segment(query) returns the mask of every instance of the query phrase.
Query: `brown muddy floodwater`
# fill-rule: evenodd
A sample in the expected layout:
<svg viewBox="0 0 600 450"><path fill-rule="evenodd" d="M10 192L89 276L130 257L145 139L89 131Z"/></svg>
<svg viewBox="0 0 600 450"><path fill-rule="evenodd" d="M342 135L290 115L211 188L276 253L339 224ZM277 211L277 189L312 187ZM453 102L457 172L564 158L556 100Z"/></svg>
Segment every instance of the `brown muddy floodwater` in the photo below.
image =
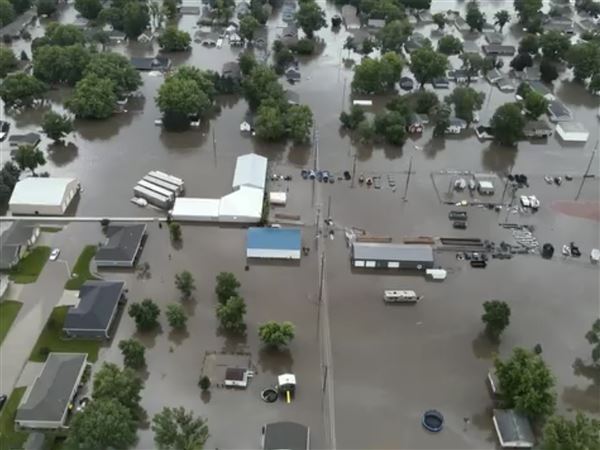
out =
<svg viewBox="0 0 600 450"><path fill-rule="evenodd" d="M491 421L491 403L484 382L494 351L506 356L514 346L533 347L538 342L557 379L558 410L563 413L579 410L600 415L600 377L589 367L590 349L583 336L600 312L598 268L588 262L589 249L600 246L600 223L553 210L552 202L573 202L597 138L599 101L563 74L553 90L592 134L587 144L564 146L554 135L546 141L522 142L513 150L477 140L473 134L433 140L430 129L401 148L385 146L356 146L339 128L339 112L350 105L352 69L342 64L342 46L349 33L322 30L317 34L326 44L321 55L301 60L302 82L290 87L313 110L319 138L318 155L313 145L301 147L265 144L240 135L238 130L248 105L239 97L220 99L221 113L206 126L180 134L167 133L152 123L160 116L153 99L163 78L142 74L144 99L129 112L102 122L77 121L77 132L63 148L48 148L47 170L54 176L79 176L84 189L75 212L81 216L144 216L160 214L129 203L134 184L149 170L158 169L185 179L187 196L217 197L229 192L236 156L252 151L268 157L274 172L293 175L286 212L302 215L304 244L313 250L298 266L281 264L253 265L245 272L245 230L238 228L184 225L182 249L172 248L165 230L152 223L141 261L150 263L149 277L127 272L106 273L106 277L127 279L131 301L152 297L163 307L176 299L173 275L184 268L193 272L198 290L186 307L191 316L186 334L172 334L163 315L161 332L138 337L131 319L125 314L112 344L101 353L101 360L121 362L117 341L135 335L146 344L148 366L142 404L150 417L164 406L185 406L208 418L211 436L206 448L258 448L261 424L277 420L295 420L311 427L312 448L330 448L334 432L338 449L485 449L497 447ZM398 241L407 236L456 236L511 241L511 234L497 225L505 221L534 225L539 242L552 242L556 248L574 240L584 251L583 258L542 260L537 254L490 262L486 270L472 269L450 252L437 254L438 264L450 270L444 283L426 282L421 275L354 272L341 228L354 226ZM528 174L531 186L522 193L536 194L543 206L535 215L469 208L469 230L453 230L432 182L431 172L445 169ZM210 398L202 397L197 385L204 356L207 351L248 351L258 372L249 389L241 392L212 388ZM218 333L215 317L214 276L223 269L238 275L248 307L246 339L234 339ZM356 159L356 174L382 174L383 190L369 189L345 181L323 186L299 179L300 167L313 167L316 158L318 166L338 173L351 169ZM497 348L481 336L481 302L491 299L504 299L512 308L511 323ZM268 320L292 320L296 325L297 335L288 352L269 354L262 351L255 332L258 324ZM274 383L277 374L291 369L299 379L298 397L292 404L267 405L258 399L260 390ZM194 43L192 53L174 56L175 65L191 64L219 71L224 63L238 58L239 49L207 49ZM325 241L324 302L318 302L320 253L315 244L316 209L323 218L329 206L336 228L335 239ZM101 240L98 225L70 224L63 245L74 248ZM383 289L414 289L426 298L415 307L387 307L381 299ZM480 80L471 85L487 95L480 121L486 123L498 105L515 99ZM14 132L38 130L43 109L7 115ZM422 412L435 407L447 418L444 432L432 436L419 425ZM599 204L598 154L578 200ZM128 55L153 55L158 48L134 44L114 48ZM513 10L511 1L481 2L489 20L497 9ZM545 184L544 175L574 175L574 180L559 187ZM433 12L464 8L463 2L433 1ZM153 448L152 431L143 427L137 449ZM278 12L268 25L271 43L283 25ZM51 93L51 106L58 109L69 93L65 89ZM179 27L195 33L195 17L183 16ZM70 23L76 15L70 5L61 13L60 22ZM517 42L522 33L515 24L508 31L507 42ZM406 202L402 202L406 175L412 160L412 172ZM333 4L320 2L330 17L338 11ZM385 183L387 175L395 178L397 190L390 189ZM434 25L416 27L428 37ZM9 158L8 146L2 145L0 159ZM17 52L30 45L19 42L12 45ZM330 334L332 358L325 356ZM376 110L388 99L375 98ZM322 308L328 307L327 321Z"/></svg>

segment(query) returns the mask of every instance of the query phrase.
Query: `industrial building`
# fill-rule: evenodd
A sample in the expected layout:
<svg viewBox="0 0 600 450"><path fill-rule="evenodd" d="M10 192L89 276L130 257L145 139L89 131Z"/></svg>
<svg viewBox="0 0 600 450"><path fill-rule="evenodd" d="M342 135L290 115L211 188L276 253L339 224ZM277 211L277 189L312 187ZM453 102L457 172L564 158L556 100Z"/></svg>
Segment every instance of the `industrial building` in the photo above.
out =
<svg viewBox="0 0 600 450"><path fill-rule="evenodd" d="M430 245L408 244L374 243L370 243L354 242L352 249L352 267L359 268L390 269L411 269L422 270L434 267L434 258L433 249Z"/></svg>
<svg viewBox="0 0 600 450"><path fill-rule="evenodd" d="M247 230L247 258L282 259L292 259L297 260L301 258L301 230L288 228L264 228L252 227Z"/></svg>
<svg viewBox="0 0 600 450"><path fill-rule="evenodd" d="M49 215L54 216L63 215L80 188L80 182L75 178L30 177L22 180L17 183L12 194L9 204L9 209L13 214L30 215Z"/></svg>

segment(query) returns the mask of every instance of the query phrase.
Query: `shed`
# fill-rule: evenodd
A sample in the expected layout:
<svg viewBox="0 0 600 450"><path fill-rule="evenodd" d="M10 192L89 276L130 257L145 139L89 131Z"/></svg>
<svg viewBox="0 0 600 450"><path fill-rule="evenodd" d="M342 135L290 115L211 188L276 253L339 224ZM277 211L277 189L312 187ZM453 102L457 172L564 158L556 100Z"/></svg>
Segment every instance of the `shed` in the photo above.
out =
<svg viewBox="0 0 600 450"><path fill-rule="evenodd" d="M494 186L492 182L490 181L482 180L484 181L479 181L478 186L478 192L482 195L493 195L494 193Z"/></svg>
<svg viewBox="0 0 600 450"><path fill-rule="evenodd" d="M225 376L224 383L226 387L237 387L246 388L248 383L248 370L243 368L227 368L225 372Z"/></svg>
<svg viewBox="0 0 600 450"><path fill-rule="evenodd" d="M532 448L535 443L534 435L529 420L524 416L511 409L507 410L494 409L493 414L493 421L496 432L502 448Z"/></svg>
<svg viewBox="0 0 600 450"><path fill-rule="evenodd" d="M80 338L109 339L109 332L125 287L125 282L119 281L89 280L85 282L79 291L79 303L75 306L70 307L65 318L63 329L66 334L71 337Z"/></svg>
<svg viewBox="0 0 600 450"><path fill-rule="evenodd" d="M271 205L285 206L287 202L287 193L285 192L270 192L269 195L269 201Z"/></svg>
<svg viewBox="0 0 600 450"><path fill-rule="evenodd" d="M589 132L587 131L582 123L573 121L569 121L565 122L560 122L556 127L556 132L561 139L566 142L587 142L589 136Z"/></svg>
<svg viewBox="0 0 600 450"><path fill-rule="evenodd" d="M262 427L262 434L261 438L263 450L279 450L283 449L292 450L308 450L310 447L310 431L308 427L294 422L275 422L267 424Z"/></svg>
<svg viewBox="0 0 600 450"><path fill-rule="evenodd" d="M352 263L354 267L361 268L394 269L415 269L420 270L434 267L434 262L433 247L426 245L412 244L364 243L354 242L352 250Z"/></svg>
<svg viewBox="0 0 600 450"><path fill-rule="evenodd" d="M247 186L261 189L265 189L267 170L267 158L254 154L248 154L237 157L233 180L232 187L236 189L242 186Z"/></svg>
<svg viewBox="0 0 600 450"><path fill-rule="evenodd" d="M179 197L175 201L174 206L171 212L171 216L174 220L181 221L208 222L213 222L218 221L219 215L219 209L220 199L195 198Z"/></svg>
<svg viewBox="0 0 600 450"><path fill-rule="evenodd" d="M13 214L34 215L63 215L80 188L80 182L75 178L32 177L21 180L17 183L15 187L9 202L9 208Z"/></svg>
<svg viewBox="0 0 600 450"><path fill-rule="evenodd" d="M231 193L222 197L219 203L219 222L228 223L256 223L260 221L262 214L264 195L264 190L244 185L238 189Z"/></svg>
<svg viewBox="0 0 600 450"><path fill-rule="evenodd" d="M247 258L276 259L293 259L298 260L301 256L301 230L290 228L264 228L252 227L247 230L247 250L246 254Z"/></svg>

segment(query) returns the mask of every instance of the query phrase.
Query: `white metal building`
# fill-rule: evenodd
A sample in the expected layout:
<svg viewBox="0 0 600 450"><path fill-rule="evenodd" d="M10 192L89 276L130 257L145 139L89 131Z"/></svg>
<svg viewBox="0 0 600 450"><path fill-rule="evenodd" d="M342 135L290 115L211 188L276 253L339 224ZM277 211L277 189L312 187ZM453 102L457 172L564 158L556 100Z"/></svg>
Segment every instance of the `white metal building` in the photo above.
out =
<svg viewBox="0 0 600 450"><path fill-rule="evenodd" d="M248 186L264 190L266 182L267 168L267 158L254 154L247 154L238 157L236 164L232 186L234 190L242 186Z"/></svg>
<svg viewBox="0 0 600 450"><path fill-rule="evenodd" d="M232 223L255 223L260 221L261 217L264 197L264 193L263 189L259 189L242 185L239 189L221 198L219 205L219 222Z"/></svg>
<svg viewBox="0 0 600 450"><path fill-rule="evenodd" d="M171 215L174 220L183 221L216 222L219 218L219 209L220 199L191 198L179 197L175 199L175 203Z"/></svg>
<svg viewBox="0 0 600 450"><path fill-rule="evenodd" d="M569 121L567 122L561 122L557 124L556 128L556 132L561 139L566 142L587 142L589 136L589 132L585 128L580 122Z"/></svg>
<svg viewBox="0 0 600 450"><path fill-rule="evenodd" d="M9 203L9 209L14 214L37 215L63 215L65 211L81 187L78 179L72 178L31 177L22 180L17 183L15 187Z"/></svg>

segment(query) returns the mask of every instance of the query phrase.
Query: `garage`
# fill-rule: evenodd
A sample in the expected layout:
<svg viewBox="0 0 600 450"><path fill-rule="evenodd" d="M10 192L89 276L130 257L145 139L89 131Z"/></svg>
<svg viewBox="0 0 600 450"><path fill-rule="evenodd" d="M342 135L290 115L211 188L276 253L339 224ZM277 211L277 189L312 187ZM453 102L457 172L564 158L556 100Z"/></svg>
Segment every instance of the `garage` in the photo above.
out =
<svg viewBox="0 0 600 450"><path fill-rule="evenodd" d="M9 203L9 208L12 213L16 215L41 215L56 216L63 215L70 204L80 189L80 182L75 178L30 177L22 180L16 184Z"/></svg>

